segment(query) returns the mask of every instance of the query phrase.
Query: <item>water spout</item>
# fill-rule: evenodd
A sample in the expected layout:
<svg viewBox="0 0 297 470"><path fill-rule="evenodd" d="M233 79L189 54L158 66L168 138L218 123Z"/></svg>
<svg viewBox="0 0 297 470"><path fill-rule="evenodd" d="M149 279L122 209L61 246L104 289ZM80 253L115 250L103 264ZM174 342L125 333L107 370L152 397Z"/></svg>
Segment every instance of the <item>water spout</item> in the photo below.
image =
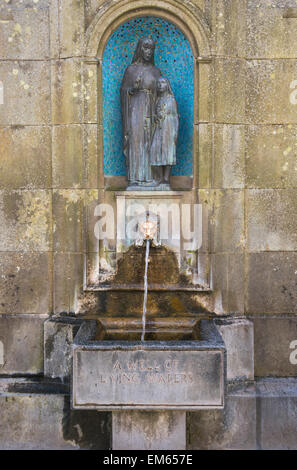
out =
<svg viewBox="0 0 297 470"><path fill-rule="evenodd" d="M158 228L158 222L151 217L149 211L146 212L145 219L140 222L139 227L140 239L136 241L136 246L141 246L145 240L146 246L145 262L144 283L144 298L143 303L142 326L142 330L141 341L144 341L145 337L146 321L147 299L148 291L148 265L149 259L150 243L154 244L155 238Z"/></svg>
<svg viewBox="0 0 297 470"><path fill-rule="evenodd" d="M147 299L148 287L148 280L147 276L148 268L149 255L150 245L150 239L146 239L146 249L145 262L144 283L144 296L143 305L142 326L142 330L141 341L144 341L145 336L146 320Z"/></svg>

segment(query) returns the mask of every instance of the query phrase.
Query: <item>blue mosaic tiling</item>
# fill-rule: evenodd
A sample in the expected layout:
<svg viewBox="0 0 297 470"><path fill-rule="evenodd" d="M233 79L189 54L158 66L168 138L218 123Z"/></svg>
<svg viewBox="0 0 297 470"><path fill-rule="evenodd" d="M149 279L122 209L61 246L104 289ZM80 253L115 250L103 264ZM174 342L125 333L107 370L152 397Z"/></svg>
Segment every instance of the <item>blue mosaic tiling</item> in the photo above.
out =
<svg viewBox="0 0 297 470"><path fill-rule="evenodd" d="M189 42L180 30L174 25L166 20L156 17L141 17L130 20L119 27L109 39L104 52L103 61L103 143L104 171L106 175L126 175L124 156L122 150L122 132L120 102L120 87L124 72L127 67L131 62L138 39L150 34L156 43L155 58L155 65L160 69L163 76L169 78L178 106L178 110L180 117L180 126L177 150L177 164L173 169L172 175L192 175L193 115L194 68L192 51Z"/></svg>

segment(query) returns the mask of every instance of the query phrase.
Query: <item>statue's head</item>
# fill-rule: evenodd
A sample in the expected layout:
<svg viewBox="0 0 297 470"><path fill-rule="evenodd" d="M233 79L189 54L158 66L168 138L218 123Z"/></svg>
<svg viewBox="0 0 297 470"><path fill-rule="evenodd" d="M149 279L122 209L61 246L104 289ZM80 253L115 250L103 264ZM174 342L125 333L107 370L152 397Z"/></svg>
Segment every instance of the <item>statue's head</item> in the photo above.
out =
<svg viewBox="0 0 297 470"><path fill-rule="evenodd" d="M144 37L146 38L139 39L138 42L132 61L132 64L137 63L147 63L154 64L154 58L155 44L152 38L148 37Z"/></svg>
<svg viewBox="0 0 297 470"><path fill-rule="evenodd" d="M158 94L168 94L173 95L172 89L169 80L165 77L160 77L157 82L157 90Z"/></svg>

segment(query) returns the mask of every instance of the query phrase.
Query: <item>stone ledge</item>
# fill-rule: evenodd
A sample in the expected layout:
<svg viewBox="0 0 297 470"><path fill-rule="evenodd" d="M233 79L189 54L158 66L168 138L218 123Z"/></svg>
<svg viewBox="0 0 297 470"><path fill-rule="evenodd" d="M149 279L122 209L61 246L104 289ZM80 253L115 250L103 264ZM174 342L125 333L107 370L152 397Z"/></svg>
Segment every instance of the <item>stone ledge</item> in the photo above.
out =
<svg viewBox="0 0 297 470"><path fill-rule="evenodd" d="M6 377L4 378L0 378L0 397L5 396L15 396L15 394L22 395L32 394L36 395L40 395L44 396L54 394L62 394L69 395L69 385L62 384L60 380L43 379L42 377L20 377L16 378Z"/></svg>
<svg viewBox="0 0 297 470"><path fill-rule="evenodd" d="M69 396L65 393L58 392L60 385L55 382L43 382L44 391L37 391L36 384L25 379L0 379L0 412L1 416L0 427L0 450L72 450L80 449L93 450L106 449L110 448L111 422L111 416L107 413L101 413L74 411L70 409ZM54 383L57 390L49 390ZM32 385L36 390L32 393Z"/></svg>
<svg viewBox="0 0 297 470"><path fill-rule="evenodd" d="M272 398L283 397L293 397L297 399L297 378L261 378L256 381L256 397L268 397Z"/></svg>
<svg viewBox="0 0 297 470"><path fill-rule="evenodd" d="M260 379L251 384L237 387L228 393L224 410L199 411L195 413L188 413L188 434L189 438L188 445L188 450L241 450L248 449L282 450L297 449L297 443L296 427L297 417L297 379Z"/></svg>
<svg viewBox="0 0 297 470"><path fill-rule="evenodd" d="M109 449L111 440L111 414L82 410L76 411L70 410L68 394L64 385L57 381L52 380L17 378L0 379L0 449ZM296 425L297 395L297 378L282 378L280 379L260 379L249 385L239 386L228 393L224 410L203 410L187 414L188 441L187 450L203 449L297 449Z"/></svg>

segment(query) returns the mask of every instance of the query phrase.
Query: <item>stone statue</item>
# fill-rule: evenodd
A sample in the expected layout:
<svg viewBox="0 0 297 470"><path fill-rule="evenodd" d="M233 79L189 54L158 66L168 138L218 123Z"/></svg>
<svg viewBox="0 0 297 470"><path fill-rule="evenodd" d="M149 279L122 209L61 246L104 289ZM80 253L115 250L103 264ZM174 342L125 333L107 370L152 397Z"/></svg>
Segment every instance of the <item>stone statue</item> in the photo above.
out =
<svg viewBox="0 0 297 470"><path fill-rule="evenodd" d="M132 64L126 69L123 79L121 89L122 122L123 124L123 150L126 158L127 172L129 184L128 189L144 189L155 186L157 184L153 177L150 159L150 153L153 133L154 131L154 120L155 108L157 97L157 82L161 74L160 70L154 65L154 56L155 44L151 38L144 38L139 40L132 60Z"/></svg>
<svg viewBox="0 0 297 470"><path fill-rule="evenodd" d="M159 184L165 186L164 189L170 189L169 180L172 166L176 164L176 147L178 134L179 122L177 107L177 104L173 94L169 80L163 77L160 77L157 83L158 99L156 104L155 117L155 130L152 142L151 149L150 162L153 167L156 166L160 168L160 175Z"/></svg>

